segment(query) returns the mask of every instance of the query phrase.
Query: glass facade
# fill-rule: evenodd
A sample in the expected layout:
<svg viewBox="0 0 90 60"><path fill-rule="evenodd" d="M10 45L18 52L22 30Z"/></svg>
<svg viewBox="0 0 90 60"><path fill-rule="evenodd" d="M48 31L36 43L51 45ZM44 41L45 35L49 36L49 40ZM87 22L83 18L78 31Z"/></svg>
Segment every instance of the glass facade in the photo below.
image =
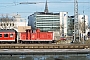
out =
<svg viewBox="0 0 90 60"><path fill-rule="evenodd" d="M41 31L55 31L60 30L60 18L59 13L46 13L38 12L34 14L33 17L34 18L36 19L32 21L34 21L34 27L36 28L40 28Z"/></svg>
<svg viewBox="0 0 90 60"><path fill-rule="evenodd" d="M74 16L68 16L67 27L67 35L69 36L73 36L74 28Z"/></svg>

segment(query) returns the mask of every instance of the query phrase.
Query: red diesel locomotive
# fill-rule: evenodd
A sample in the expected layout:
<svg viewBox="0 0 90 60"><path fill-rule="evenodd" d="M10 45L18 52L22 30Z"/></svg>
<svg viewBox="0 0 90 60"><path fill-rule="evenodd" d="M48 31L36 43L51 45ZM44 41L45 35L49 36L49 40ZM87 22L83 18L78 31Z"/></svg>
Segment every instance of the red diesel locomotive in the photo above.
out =
<svg viewBox="0 0 90 60"><path fill-rule="evenodd" d="M18 33L14 30L13 29L9 29L5 30L6 29L1 29L0 32L0 43L13 43L11 42L16 43L50 43L55 42L54 39L53 32L40 32L40 29L33 30L29 29L28 29L24 32L20 32ZM17 39L17 37L18 37L18 38Z"/></svg>
<svg viewBox="0 0 90 60"><path fill-rule="evenodd" d="M19 35L20 37L19 42L22 43L50 43L54 42L54 39L53 32L40 32L40 29L33 30L29 29L27 29L26 32L20 32Z"/></svg>

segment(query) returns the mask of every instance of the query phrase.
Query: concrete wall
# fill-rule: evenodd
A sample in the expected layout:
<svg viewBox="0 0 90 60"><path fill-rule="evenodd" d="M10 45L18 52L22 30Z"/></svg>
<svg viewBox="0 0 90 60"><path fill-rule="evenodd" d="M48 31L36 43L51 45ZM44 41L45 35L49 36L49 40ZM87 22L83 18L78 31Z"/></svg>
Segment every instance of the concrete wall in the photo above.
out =
<svg viewBox="0 0 90 60"><path fill-rule="evenodd" d="M63 27L64 31L64 36L67 36L67 23L68 13L66 12L60 12L60 26L64 26ZM60 27L60 31L62 31L62 28Z"/></svg>
<svg viewBox="0 0 90 60"><path fill-rule="evenodd" d="M84 22L84 15L78 15L78 21L80 22ZM88 21L88 17L89 16L85 15L85 24L87 27L89 22ZM84 28L86 29L86 34L85 32L86 36L89 30L88 28ZM80 32L81 32L81 31L80 30Z"/></svg>
<svg viewBox="0 0 90 60"><path fill-rule="evenodd" d="M26 29L31 29L31 26L18 26L18 32L26 32Z"/></svg>

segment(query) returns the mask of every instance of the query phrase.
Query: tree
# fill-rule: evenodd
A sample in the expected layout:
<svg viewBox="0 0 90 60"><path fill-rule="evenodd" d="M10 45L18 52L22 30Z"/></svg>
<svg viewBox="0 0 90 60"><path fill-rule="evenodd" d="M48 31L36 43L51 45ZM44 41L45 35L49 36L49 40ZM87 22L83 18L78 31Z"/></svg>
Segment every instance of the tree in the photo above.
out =
<svg viewBox="0 0 90 60"><path fill-rule="evenodd" d="M8 15L4 17L3 15L0 19L1 25L0 26L5 29L7 29L8 25L13 26L14 26L14 23L15 21L17 21L12 18L8 17ZM12 21L13 23L11 23ZM9 25L9 23L10 23L10 24Z"/></svg>
<svg viewBox="0 0 90 60"><path fill-rule="evenodd" d="M86 33L84 31L89 27L84 23L86 22L80 22L79 20L79 28L81 33Z"/></svg>
<svg viewBox="0 0 90 60"><path fill-rule="evenodd" d="M89 27L85 24L85 21L79 21L79 30L80 28L79 33L82 34L83 38L82 44L83 43L84 44L85 35L83 34L87 31L85 30ZM84 36L83 37L83 35L84 35ZM80 38L81 40L81 37Z"/></svg>

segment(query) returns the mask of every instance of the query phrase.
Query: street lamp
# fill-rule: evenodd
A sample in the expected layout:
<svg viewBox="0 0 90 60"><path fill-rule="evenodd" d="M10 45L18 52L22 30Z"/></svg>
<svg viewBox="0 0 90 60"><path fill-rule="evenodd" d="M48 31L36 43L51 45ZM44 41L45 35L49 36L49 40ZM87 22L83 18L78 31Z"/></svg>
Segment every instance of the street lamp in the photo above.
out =
<svg viewBox="0 0 90 60"><path fill-rule="evenodd" d="M85 29L86 31L85 26L85 14L83 17L84 28L83 31L83 43L84 45L85 35Z"/></svg>
<svg viewBox="0 0 90 60"><path fill-rule="evenodd" d="M85 14L83 18L84 18L84 32L82 33L85 33Z"/></svg>

